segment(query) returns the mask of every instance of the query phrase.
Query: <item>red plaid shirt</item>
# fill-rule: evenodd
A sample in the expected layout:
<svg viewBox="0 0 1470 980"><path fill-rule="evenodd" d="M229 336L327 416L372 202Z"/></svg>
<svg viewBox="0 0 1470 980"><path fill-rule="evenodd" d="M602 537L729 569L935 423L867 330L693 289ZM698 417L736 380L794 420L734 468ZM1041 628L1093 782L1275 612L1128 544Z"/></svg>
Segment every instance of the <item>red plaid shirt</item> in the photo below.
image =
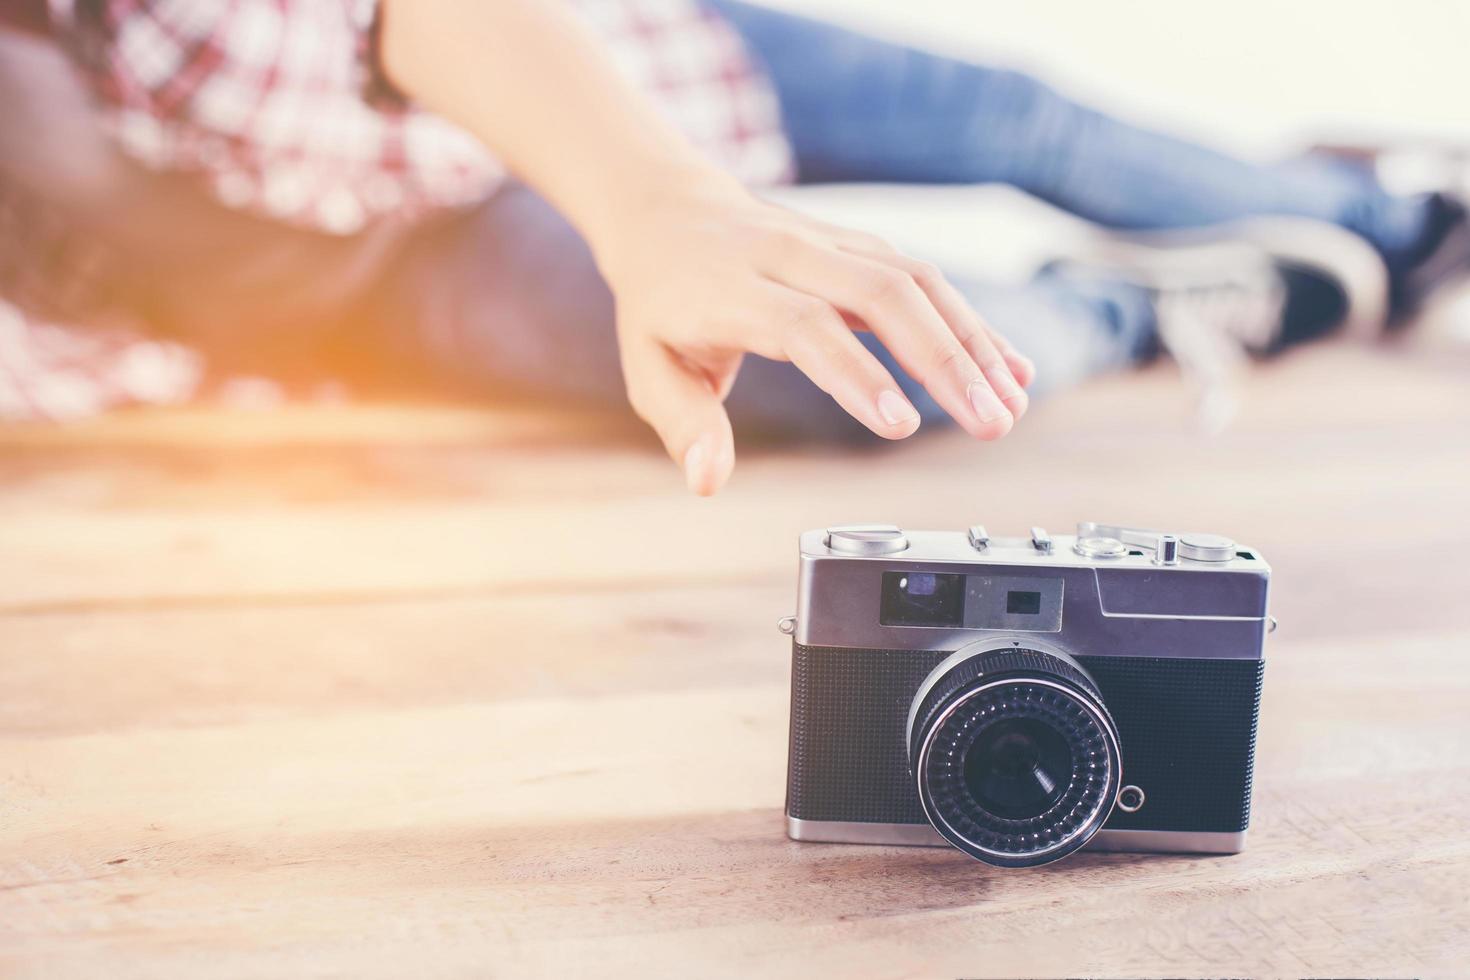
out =
<svg viewBox="0 0 1470 980"><path fill-rule="evenodd" d="M152 168L204 181L222 205L333 233L350 234L386 212L413 213L474 203L491 193L505 174L483 147L458 126L397 99L376 72L373 45L377 0L50 0L50 35L82 69L103 106L107 132L126 153ZM780 182L791 173L791 151L782 135L774 92L754 68L736 32L694 0L569 0L607 40L618 64L655 98L707 156L752 184ZM75 417L126 403L184 401L196 388L203 370L198 357L175 345L127 333L39 322L0 297L0 419Z"/></svg>

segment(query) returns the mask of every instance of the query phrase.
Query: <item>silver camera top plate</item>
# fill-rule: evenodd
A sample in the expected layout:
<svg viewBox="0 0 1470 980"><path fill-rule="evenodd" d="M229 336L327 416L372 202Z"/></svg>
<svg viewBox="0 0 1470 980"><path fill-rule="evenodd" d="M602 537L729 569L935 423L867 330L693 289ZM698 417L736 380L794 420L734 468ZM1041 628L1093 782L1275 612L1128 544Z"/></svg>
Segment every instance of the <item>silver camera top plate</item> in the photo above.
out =
<svg viewBox="0 0 1470 980"><path fill-rule="evenodd" d="M1051 635L1052 641L1078 654L1177 657L1260 658L1271 623L1267 610L1270 567L1255 550L1218 535L1164 532L1083 522L1075 535L1050 535L1040 527L1021 537L992 537L982 526L946 531L908 531L889 525L856 525L807 531L800 538L801 568L795 638L802 645L886 649L954 650L985 635ZM912 597L916 613L893 607L896 595L899 606Z"/></svg>

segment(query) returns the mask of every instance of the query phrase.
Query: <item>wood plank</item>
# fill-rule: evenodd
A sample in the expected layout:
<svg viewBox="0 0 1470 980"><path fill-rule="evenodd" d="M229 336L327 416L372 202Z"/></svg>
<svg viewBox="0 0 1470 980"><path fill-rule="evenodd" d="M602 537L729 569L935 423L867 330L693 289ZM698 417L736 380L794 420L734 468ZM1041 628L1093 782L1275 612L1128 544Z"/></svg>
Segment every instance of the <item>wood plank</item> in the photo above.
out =
<svg viewBox="0 0 1470 980"><path fill-rule="evenodd" d="M548 411L543 405L499 404L492 408L430 404L292 404L287 411L198 406L131 409L58 424L43 423L11 425L0 431L0 449L83 452L107 455L187 448L204 450L235 449L368 445L457 446L504 447L542 444L549 440L590 441L605 439L611 432L626 435L634 426L606 412Z"/></svg>
<svg viewBox="0 0 1470 980"><path fill-rule="evenodd" d="M1344 526L1373 528L1392 514L1395 541L1460 535L1464 450L1454 444L1388 450L1405 433L1388 433L1373 443L1379 468L1364 465L1357 453L1317 454L1279 468L1254 444L1232 445L1226 458L1249 460L1250 466L1219 467L1222 449L1160 454L1175 469L1151 470L1143 457L1076 451L1021 465L999 454L982 460L929 460L901 454L859 462L861 479L840 478L845 470L819 460L753 460L737 485L716 503L679 498L677 487L583 499L316 503L261 507L132 509L118 513L33 510L0 523L0 607L10 610L65 604L235 597L253 598L513 588L517 582L569 575L587 583L624 581L627 577L741 579L790 569L792 540L802 528L879 517L914 526L963 526L981 519L999 534L1043 523L1060 529L1081 518L1205 525L1227 530L1267 552L1329 541Z"/></svg>
<svg viewBox="0 0 1470 980"><path fill-rule="evenodd" d="M321 715L368 708L406 708L557 696L594 698L626 693L694 689L717 682L733 689L786 683L789 641L776 633L776 620L793 609L791 582L765 586L633 588L604 592L316 605L158 610L0 617L0 731L32 736L165 726L217 725L269 717Z"/></svg>
<svg viewBox="0 0 1470 980"><path fill-rule="evenodd" d="M716 682L734 688L786 681L789 641L775 634L774 621L792 610L795 584L783 573L767 583L650 587L636 581L619 590L358 602L123 610L0 617L0 732L52 735L165 725L187 726L378 707L407 707L554 696L594 697L632 692L695 689ZM1453 647L1453 630L1465 628L1461 577L1453 575L1369 574L1342 581L1339 553L1310 551L1278 558L1305 582L1278 588L1273 608L1282 624L1272 647L1288 650L1304 643L1381 643L1384 664L1392 665L1399 647L1428 634ZM1417 561L1416 549L1403 547L1376 557L1389 568ZM1414 609L1412 629L1406 629L1401 609Z"/></svg>

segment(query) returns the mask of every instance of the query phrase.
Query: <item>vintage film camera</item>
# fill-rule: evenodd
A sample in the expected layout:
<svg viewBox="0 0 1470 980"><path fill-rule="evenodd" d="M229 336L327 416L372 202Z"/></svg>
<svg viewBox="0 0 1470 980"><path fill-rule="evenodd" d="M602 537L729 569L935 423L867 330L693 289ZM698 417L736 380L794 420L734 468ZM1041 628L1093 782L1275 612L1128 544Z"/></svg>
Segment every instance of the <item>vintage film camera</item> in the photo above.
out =
<svg viewBox="0 0 1470 980"><path fill-rule="evenodd" d="M1236 853L1243 848L1248 824L1265 636L1275 625L1267 611L1270 568L1257 552L1218 535L1151 531L1085 523L1075 536L1051 536L1037 527L1025 538L991 538L982 527L949 531L907 531L888 525L838 526L801 535L797 614L780 625L794 639L787 804L788 834L798 840L885 844L951 844L984 863L1012 867L1049 863L1084 847L1137 851Z"/></svg>

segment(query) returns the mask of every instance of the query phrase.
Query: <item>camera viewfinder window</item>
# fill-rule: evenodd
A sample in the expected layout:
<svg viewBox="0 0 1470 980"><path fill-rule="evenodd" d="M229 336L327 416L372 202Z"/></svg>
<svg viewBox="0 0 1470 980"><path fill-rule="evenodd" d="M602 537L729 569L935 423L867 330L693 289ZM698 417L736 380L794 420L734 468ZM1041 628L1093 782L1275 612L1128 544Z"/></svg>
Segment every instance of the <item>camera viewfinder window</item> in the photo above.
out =
<svg viewBox="0 0 1470 980"><path fill-rule="evenodd" d="M1041 593L1033 591L1009 591L1007 597L1006 610L1008 614L1035 615L1039 613L1041 604Z"/></svg>
<svg viewBox="0 0 1470 980"><path fill-rule="evenodd" d="M959 627L964 622L965 576L960 574L933 573L917 571L884 572L880 617L881 625L908 626Z"/></svg>

